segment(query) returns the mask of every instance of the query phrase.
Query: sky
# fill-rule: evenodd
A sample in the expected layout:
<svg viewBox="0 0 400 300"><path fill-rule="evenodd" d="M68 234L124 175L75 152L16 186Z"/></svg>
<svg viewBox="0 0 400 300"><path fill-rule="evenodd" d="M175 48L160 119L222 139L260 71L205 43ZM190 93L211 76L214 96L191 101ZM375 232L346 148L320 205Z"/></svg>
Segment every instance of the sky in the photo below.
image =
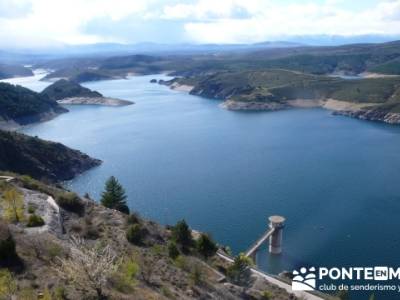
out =
<svg viewBox="0 0 400 300"><path fill-rule="evenodd" d="M311 35L341 35L345 36L368 35L400 35L400 0L233 0L21 0L0 0L0 47L57 47L66 44L82 44L115 42L124 43L156 42L161 43L249 43L278 40L285 40L285 37Z"/></svg>

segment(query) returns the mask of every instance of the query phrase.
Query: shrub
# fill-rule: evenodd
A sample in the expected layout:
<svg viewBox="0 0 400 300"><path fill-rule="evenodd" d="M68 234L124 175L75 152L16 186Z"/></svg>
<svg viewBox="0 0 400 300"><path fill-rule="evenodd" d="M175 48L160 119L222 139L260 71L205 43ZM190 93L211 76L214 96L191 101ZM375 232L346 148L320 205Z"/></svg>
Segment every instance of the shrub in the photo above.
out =
<svg viewBox="0 0 400 300"><path fill-rule="evenodd" d="M261 299L264 300L272 300L273 298L273 296L271 292L267 291L263 291L261 294Z"/></svg>
<svg viewBox="0 0 400 300"><path fill-rule="evenodd" d="M16 247L15 242L13 238L9 233L7 228L3 227L3 224L0 224L1 228L0 229L1 240L0 241L0 266L3 267L7 267L12 266L19 262L19 260L18 256L16 252Z"/></svg>
<svg viewBox="0 0 400 300"><path fill-rule="evenodd" d="M42 217L39 216L35 214L32 214L31 216L30 214L27 225L29 227L36 227L43 226L45 223Z"/></svg>
<svg viewBox="0 0 400 300"><path fill-rule="evenodd" d="M140 270L139 266L133 258L127 258L129 259L124 259L124 260L120 265L117 272L116 272L115 276L113 276L112 282L116 289L121 292L129 292L136 284L136 279L138 275Z"/></svg>
<svg viewBox="0 0 400 300"><path fill-rule="evenodd" d="M29 204L28 209L28 213L32 214L35 213L36 209L36 207L34 206L35 205Z"/></svg>
<svg viewBox="0 0 400 300"><path fill-rule="evenodd" d="M188 263L188 262L185 256L181 255L177 256L179 257L176 257L175 261L175 265L179 268L183 270L190 270Z"/></svg>
<svg viewBox="0 0 400 300"><path fill-rule="evenodd" d="M128 215L127 220L127 224L135 224L140 223L140 218L138 214L136 213L132 213Z"/></svg>
<svg viewBox="0 0 400 300"><path fill-rule="evenodd" d="M129 242L135 244L141 244L143 241L145 235L145 231L140 224L134 224L129 227L126 233L126 237Z"/></svg>
<svg viewBox="0 0 400 300"><path fill-rule="evenodd" d="M200 265L196 264L193 268L190 274L190 277L194 285L198 285L202 283L204 279L203 277L204 277L203 271Z"/></svg>
<svg viewBox="0 0 400 300"><path fill-rule="evenodd" d="M180 253L177 247L175 242L172 241L168 243L168 251L169 257L175 260L180 254Z"/></svg>
<svg viewBox="0 0 400 300"><path fill-rule="evenodd" d="M206 234L201 234L201 235L197 241L196 244L196 248L197 250L203 257L208 258L214 255L218 249L216 243L212 240L210 236Z"/></svg>
<svg viewBox="0 0 400 300"><path fill-rule="evenodd" d="M59 194L56 200L57 204L64 209L73 212L78 213L82 213L84 209L84 205L77 194L72 192L66 192Z"/></svg>
<svg viewBox="0 0 400 300"><path fill-rule="evenodd" d="M227 277L234 283L240 285L247 285L250 283L251 277L251 273L250 268L253 264L252 260L241 253L239 256L235 257L234 261L232 265L228 267L227 272Z"/></svg>
<svg viewBox="0 0 400 300"><path fill-rule="evenodd" d="M0 269L0 299L11 299L12 297L15 293L17 289L14 279L11 273L6 269Z"/></svg>
<svg viewBox="0 0 400 300"><path fill-rule="evenodd" d="M188 251L191 246L193 245L193 241L192 237L191 232L185 220L181 220L173 227L172 232L172 237L175 242L180 245L183 251Z"/></svg>

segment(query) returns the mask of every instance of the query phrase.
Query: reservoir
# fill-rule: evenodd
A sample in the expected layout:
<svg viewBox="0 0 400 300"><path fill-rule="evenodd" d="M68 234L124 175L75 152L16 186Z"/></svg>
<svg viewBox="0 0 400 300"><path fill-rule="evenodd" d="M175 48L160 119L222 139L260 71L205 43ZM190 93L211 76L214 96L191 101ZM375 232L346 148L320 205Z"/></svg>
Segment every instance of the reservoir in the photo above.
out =
<svg viewBox="0 0 400 300"><path fill-rule="evenodd" d="M275 257L267 255L266 249L257 257L261 268L275 274L303 266L348 267L359 266L400 266L400 217L400 127L336 116L324 109L297 109L275 112L249 113L228 111L220 108L219 101L204 99L148 82L153 78L166 78L162 75L132 77L122 80L91 82L84 85L107 96L136 101L135 105L121 107L69 106L70 113L64 114L51 121L24 128L25 133L60 142L103 160L103 164L66 183L69 188L82 194L86 192L98 200L107 178L112 175L116 176L126 189L131 210L137 211L143 216L164 224L173 224L184 217L191 227L211 234L221 244L229 245L235 254L246 250L267 228L268 216L278 214L285 216L287 220L283 235L283 254ZM376 294L378 299L392 299L388 293ZM39 89L43 85L20 83Z"/></svg>

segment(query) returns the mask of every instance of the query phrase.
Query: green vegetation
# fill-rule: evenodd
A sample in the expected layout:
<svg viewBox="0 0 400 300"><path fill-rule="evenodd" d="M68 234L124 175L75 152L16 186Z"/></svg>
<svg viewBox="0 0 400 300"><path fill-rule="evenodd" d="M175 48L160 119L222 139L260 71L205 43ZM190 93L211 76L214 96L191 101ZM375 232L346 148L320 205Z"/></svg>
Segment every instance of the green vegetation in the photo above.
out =
<svg viewBox="0 0 400 300"><path fill-rule="evenodd" d="M127 224L135 224L140 223L140 218L138 214L134 212L134 213L129 214L127 218Z"/></svg>
<svg viewBox="0 0 400 300"><path fill-rule="evenodd" d="M267 291L263 291L262 294L262 300L272 300L273 298L273 296L271 292Z"/></svg>
<svg viewBox="0 0 400 300"><path fill-rule="evenodd" d="M175 242L174 241L170 241L168 244L168 254L171 259L175 260L180 254L180 253L177 247Z"/></svg>
<svg viewBox="0 0 400 300"><path fill-rule="evenodd" d="M24 204L23 195L20 193L14 188L8 188L3 194L1 199L1 203L3 208L3 214L5 219L9 222L13 222L17 223L22 221L25 219L24 208Z"/></svg>
<svg viewBox="0 0 400 300"><path fill-rule="evenodd" d="M81 213L84 209L84 204L76 193L72 192L63 192L65 193L60 193L56 199L57 204L62 208L68 211L74 212L77 213Z"/></svg>
<svg viewBox="0 0 400 300"><path fill-rule="evenodd" d="M8 267L16 265L19 263L19 258L16 251L16 245L14 239L9 231L8 226L6 223L0 221L0 267Z"/></svg>
<svg viewBox="0 0 400 300"><path fill-rule="evenodd" d="M197 241L196 242L196 248L199 253L205 258L208 258L214 255L218 249L216 243L212 240L210 236L206 234L201 234Z"/></svg>
<svg viewBox="0 0 400 300"><path fill-rule="evenodd" d="M122 186L114 176L112 176L105 182L105 191L102 193L101 204L106 207L118 210L124 213L129 214L129 208L126 203L126 196L124 188Z"/></svg>
<svg viewBox="0 0 400 300"><path fill-rule="evenodd" d="M39 216L35 214L31 214L28 219L27 226L30 227L39 227L44 225L45 223L42 217Z"/></svg>
<svg viewBox="0 0 400 300"><path fill-rule="evenodd" d="M130 226L129 226L127 231L126 233L126 237L129 242L133 244L137 244L138 245L143 243L143 240L146 234L146 232L144 228L139 224L135 224Z"/></svg>
<svg viewBox="0 0 400 300"><path fill-rule="evenodd" d="M191 231L185 220L180 220L182 221L178 221L176 225L172 228L172 238L181 248L183 252L188 252L191 246L192 248L193 244L193 240L192 238Z"/></svg>
<svg viewBox="0 0 400 300"><path fill-rule="evenodd" d="M44 113L60 113L67 112L67 110L45 96L39 94L21 86L16 86L6 83L0 83L0 119L9 120L13 120L20 124L27 124L33 122L39 121L41 117L40 115Z"/></svg>
<svg viewBox="0 0 400 300"><path fill-rule="evenodd" d="M255 71L223 72L210 75L188 78L178 78L166 83L170 84L174 83L195 85L190 93L209 98L238 101L243 102L275 102L284 104L288 101L297 99L320 100L332 99L363 104L380 104L374 107L389 112L396 112L400 111L400 77L378 78L373 78L353 80L348 80L330 77L296 73L285 70L267 70L263 71Z"/></svg>
<svg viewBox="0 0 400 300"><path fill-rule="evenodd" d="M112 278L112 282L115 287L118 291L125 292L132 292L133 288L137 283L137 277L140 271L140 267L139 266L134 258L125 258L119 266L117 271Z"/></svg>
<svg viewBox="0 0 400 300"><path fill-rule="evenodd" d="M0 130L0 170L6 170L21 174L26 174L38 179L44 179L51 182L71 179L77 174L100 164L101 162L86 155L76 150L71 149L59 143L42 140L36 137L32 137L15 132L4 131Z"/></svg>
<svg viewBox="0 0 400 300"><path fill-rule="evenodd" d="M11 299L17 290L17 286L13 277L9 270L5 269L0 269L0 299Z"/></svg>
<svg viewBox="0 0 400 300"><path fill-rule="evenodd" d="M244 286L249 284L251 279L251 272L250 267L254 264L251 259L247 257L242 253L235 257L234 262L227 270L227 276L233 283Z"/></svg>
<svg viewBox="0 0 400 300"><path fill-rule="evenodd" d="M79 84L75 82L63 79L60 79L54 83L44 89L40 94L46 96L50 99L54 101L72 97L102 97L102 94L95 91L91 91L90 89L83 87Z"/></svg>

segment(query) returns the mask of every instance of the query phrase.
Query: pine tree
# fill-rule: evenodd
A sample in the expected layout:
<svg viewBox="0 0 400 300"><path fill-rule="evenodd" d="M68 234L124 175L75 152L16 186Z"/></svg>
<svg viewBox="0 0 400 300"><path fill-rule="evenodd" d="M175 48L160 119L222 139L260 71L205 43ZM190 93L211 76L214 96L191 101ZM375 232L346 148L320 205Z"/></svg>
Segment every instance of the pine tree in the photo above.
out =
<svg viewBox="0 0 400 300"><path fill-rule="evenodd" d="M173 227L172 232L172 237L175 242L180 245L183 251L186 253L193 244L193 241L191 233L191 231L185 220L182 220L177 222L177 224Z"/></svg>
<svg viewBox="0 0 400 300"><path fill-rule="evenodd" d="M118 210L124 213L129 214L129 208L126 203L126 196L124 188L122 186L114 176L112 176L105 182L105 191L102 193L101 204L106 207Z"/></svg>
<svg viewBox="0 0 400 300"><path fill-rule="evenodd" d="M196 247L198 251L204 258L208 258L214 255L218 249L216 244L215 243L211 238L209 235L203 233L198 239L196 245Z"/></svg>

